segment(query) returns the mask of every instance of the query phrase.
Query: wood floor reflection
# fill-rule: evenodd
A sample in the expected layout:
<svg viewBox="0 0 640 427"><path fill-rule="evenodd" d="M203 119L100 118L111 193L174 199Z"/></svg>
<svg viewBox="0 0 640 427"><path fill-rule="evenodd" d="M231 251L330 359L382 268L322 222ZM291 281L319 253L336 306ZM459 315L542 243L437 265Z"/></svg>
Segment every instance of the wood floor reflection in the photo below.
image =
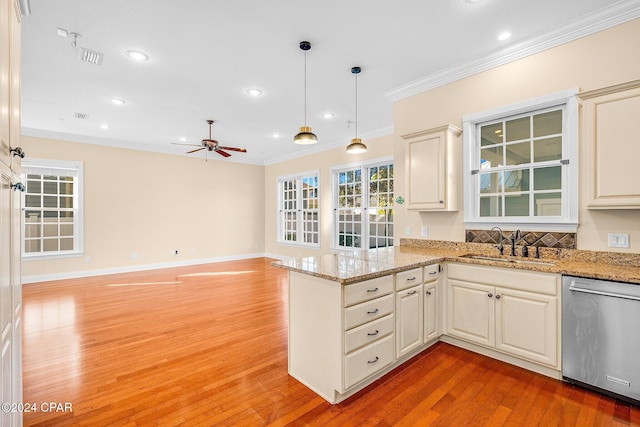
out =
<svg viewBox="0 0 640 427"><path fill-rule="evenodd" d="M126 426L149 425L174 426L246 426L283 425L337 426L354 425L460 426L465 425L491 426L558 425L583 426L640 425L640 408L442 343L438 344L340 405L330 405L287 374L287 272L270 266L271 259L258 259L24 285L23 341L24 402L43 403L71 403L73 412L37 411L24 414L25 426Z"/></svg>

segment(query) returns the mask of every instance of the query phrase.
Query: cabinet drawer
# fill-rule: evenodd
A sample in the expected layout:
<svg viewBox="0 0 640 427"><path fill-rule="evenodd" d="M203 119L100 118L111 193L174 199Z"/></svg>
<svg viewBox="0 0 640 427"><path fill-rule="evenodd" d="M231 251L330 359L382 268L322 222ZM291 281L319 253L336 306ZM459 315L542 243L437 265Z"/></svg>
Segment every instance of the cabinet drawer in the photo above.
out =
<svg viewBox="0 0 640 427"><path fill-rule="evenodd" d="M344 381L345 389L348 389L354 385L379 371L393 362L394 346L393 334L392 334L380 340L349 355L345 356Z"/></svg>
<svg viewBox="0 0 640 427"><path fill-rule="evenodd" d="M345 306L349 306L381 296L391 293L393 289L393 276L391 275L381 277L344 286L344 296Z"/></svg>
<svg viewBox="0 0 640 427"><path fill-rule="evenodd" d="M415 286L422 283L422 268L413 269L397 273L395 276L395 285L396 291L405 289L411 287Z"/></svg>
<svg viewBox="0 0 640 427"><path fill-rule="evenodd" d="M440 265L438 264L432 264L434 265L429 265L424 267L423 270L423 279L425 283L431 282L436 280L438 279L438 275L440 271Z"/></svg>
<svg viewBox="0 0 640 427"><path fill-rule="evenodd" d="M393 312L394 304L392 294L386 296L378 298L374 300L365 302L345 309L345 331L352 328L382 317Z"/></svg>
<svg viewBox="0 0 640 427"><path fill-rule="evenodd" d="M371 343L393 332L394 330L394 317L392 313L375 321L372 321L353 329L345 333L345 353L348 353L358 348Z"/></svg>

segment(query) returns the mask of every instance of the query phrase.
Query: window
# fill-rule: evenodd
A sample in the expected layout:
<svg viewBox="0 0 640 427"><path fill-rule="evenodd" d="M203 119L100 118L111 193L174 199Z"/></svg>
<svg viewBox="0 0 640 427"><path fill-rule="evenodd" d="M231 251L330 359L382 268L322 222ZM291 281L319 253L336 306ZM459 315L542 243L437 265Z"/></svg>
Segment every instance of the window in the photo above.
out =
<svg viewBox="0 0 640 427"><path fill-rule="evenodd" d="M23 160L23 174L22 179L26 184L26 190L23 201L23 244L22 253L23 257L28 258L77 254L82 252L82 241L81 237L82 229L82 162L57 161L38 159Z"/></svg>
<svg viewBox="0 0 640 427"><path fill-rule="evenodd" d="M577 222L576 108L575 91L570 91L487 112L465 117L464 121L465 131L465 223L483 226L511 224L515 227L536 225L541 229L575 231Z"/></svg>
<svg viewBox="0 0 640 427"><path fill-rule="evenodd" d="M278 242L296 244L319 247L319 191L318 172L302 174L298 176L279 177L277 180L278 198Z"/></svg>
<svg viewBox="0 0 640 427"><path fill-rule="evenodd" d="M365 248L373 248L393 246L393 163L386 161L377 163L340 168L334 168L334 247L340 249Z"/></svg>

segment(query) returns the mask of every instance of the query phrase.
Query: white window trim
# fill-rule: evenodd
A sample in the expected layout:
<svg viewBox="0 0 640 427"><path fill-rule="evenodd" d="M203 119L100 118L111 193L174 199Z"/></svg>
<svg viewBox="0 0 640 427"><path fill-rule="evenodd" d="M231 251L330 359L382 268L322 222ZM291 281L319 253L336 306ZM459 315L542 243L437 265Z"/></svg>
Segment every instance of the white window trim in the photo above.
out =
<svg viewBox="0 0 640 427"><path fill-rule="evenodd" d="M363 248L354 248L340 247L337 245L336 220L335 210L337 209L338 199L338 195L336 191L337 185L336 178L338 173L355 168L359 167L363 169L371 167L380 166L388 164L394 164L394 169L395 171L394 156L386 156L380 158L359 162L354 162L346 164L332 166L330 169L331 174L332 208L331 233L331 250L334 252L352 252L355 250L365 249ZM369 195L368 193L369 189L363 185L363 189L362 198L368 200ZM367 231L367 235L361 240L368 239L368 229Z"/></svg>
<svg viewBox="0 0 640 427"><path fill-rule="evenodd" d="M74 224L75 250L71 251L44 253L40 252L36 253L24 253L24 237L21 240L21 253L23 261L49 259L59 259L77 257L83 255L84 251L84 205L83 196L84 190L83 167L83 162L79 161L73 161L55 160L36 158L22 159L22 170L21 175L25 177L30 173L29 168L41 169L44 175L48 169L51 174L56 174L55 169L75 170L77 174L76 189L76 200L78 205L76 219ZM26 210L25 201L26 194L23 193L21 222L22 234L25 237L25 230L24 211Z"/></svg>
<svg viewBox="0 0 640 427"><path fill-rule="evenodd" d="M578 89L572 89L469 115L463 117L463 138L464 154L463 158L464 172L464 223L467 228L488 229L494 226L502 226L507 225L515 229L533 229L537 231L553 231L576 232L578 225L578 101L577 97ZM569 160L569 164L562 169L563 190L563 203L562 210L564 214L560 217L530 217L531 221L523 221L521 217L505 217L490 219L479 216L479 198L476 191L478 175L472 175L471 171L479 164L480 153L476 146L477 134L477 124L487 122L521 114L529 113L535 110L553 107L566 105L563 127L563 160Z"/></svg>
<svg viewBox="0 0 640 427"><path fill-rule="evenodd" d="M276 177L276 219L277 223L276 230L276 243L284 245L309 248L314 248L319 249L321 246L321 208L320 185L320 170L313 170L294 174L284 175ZM318 243L307 243L300 241L294 242L281 239L282 234L280 212L280 208L282 200L281 182L285 181L302 179L306 177L315 176L318 178L318 225L319 229L318 238ZM302 221L302 216L298 215L298 233L297 237L300 237ZM301 187L296 187L297 197L297 203L301 203Z"/></svg>

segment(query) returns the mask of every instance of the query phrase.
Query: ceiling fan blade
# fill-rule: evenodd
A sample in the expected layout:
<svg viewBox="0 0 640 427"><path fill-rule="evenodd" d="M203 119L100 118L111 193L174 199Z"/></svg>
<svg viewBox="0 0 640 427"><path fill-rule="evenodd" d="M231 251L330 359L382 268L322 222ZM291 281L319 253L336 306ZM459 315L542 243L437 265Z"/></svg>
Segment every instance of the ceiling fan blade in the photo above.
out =
<svg viewBox="0 0 640 427"><path fill-rule="evenodd" d="M195 146L199 147L202 145L200 144L192 144L180 143L176 143L174 142L170 144L174 145L189 146Z"/></svg>
<svg viewBox="0 0 640 427"><path fill-rule="evenodd" d="M245 152L246 154L247 150L243 148L230 147L222 146L218 146L219 149L230 150L228 151Z"/></svg>
<svg viewBox="0 0 640 427"><path fill-rule="evenodd" d="M232 155L230 154L218 149L215 149L217 150L213 150L224 157L229 157Z"/></svg>
<svg viewBox="0 0 640 427"><path fill-rule="evenodd" d="M186 152L186 154L188 154L200 151L201 150L205 149L205 147L201 147L197 149L196 149Z"/></svg>

